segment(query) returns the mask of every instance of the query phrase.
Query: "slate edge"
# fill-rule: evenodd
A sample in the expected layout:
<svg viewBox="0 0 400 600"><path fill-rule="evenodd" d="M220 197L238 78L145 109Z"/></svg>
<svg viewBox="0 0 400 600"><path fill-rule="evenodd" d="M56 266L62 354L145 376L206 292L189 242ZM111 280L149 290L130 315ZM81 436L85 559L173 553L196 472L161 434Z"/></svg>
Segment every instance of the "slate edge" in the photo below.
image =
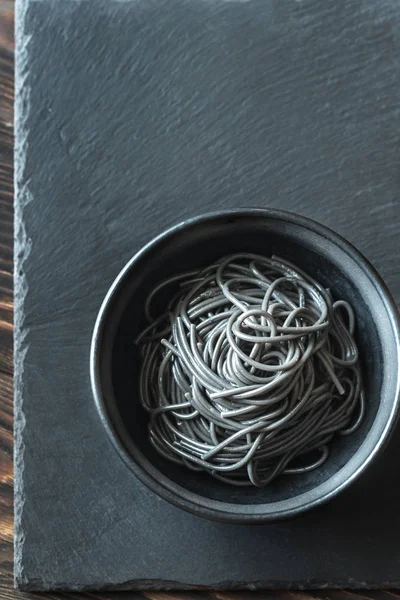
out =
<svg viewBox="0 0 400 600"><path fill-rule="evenodd" d="M74 584L69 582L53 584L44 582L38 579L33 579L29 582L17 583L20 590L35 592L63 591L80 592L95 592L154 591L199 591L238 591L242 590L251 591L257 591L270 589L275 590L281 589L298 591L339 589L356 590L399 589L400 581L387 581L378 584L373 582L361 581L349 578L340 582L324 582L317 580L300 581L288 583L287 581L272 580L264 581L260 580L251 582L229 580L208 584L210 585L187 584L176 581L166 580L143 580L139 579L118 583L107 583L94 582L88 585Z"/></svg>
<svg viewBox="0 0 400 600"><path fill-rule="evenodd" d="M14 156L14 187L15 191L14 210L14 326L14 522L14 583L18 588L28 583L23 572L23 557L24 535L22 524L24 501L24 445L23 434L25 426L25 417L23 407L23 380L24 362L27 350L26 338L28 331L24 324L24 306L28 285L24 271L24 264L30 254L31 242L27 235L23 219L24 208L32 199L29 189L29 182L25 180L28 134L27 123L30 107L30 91L28 61L28 50L30 38L26 31L26 16L29 0L16 0L15 13L15 35L16 47L15 70L15 101L14 124L15 137Z"/></svg>

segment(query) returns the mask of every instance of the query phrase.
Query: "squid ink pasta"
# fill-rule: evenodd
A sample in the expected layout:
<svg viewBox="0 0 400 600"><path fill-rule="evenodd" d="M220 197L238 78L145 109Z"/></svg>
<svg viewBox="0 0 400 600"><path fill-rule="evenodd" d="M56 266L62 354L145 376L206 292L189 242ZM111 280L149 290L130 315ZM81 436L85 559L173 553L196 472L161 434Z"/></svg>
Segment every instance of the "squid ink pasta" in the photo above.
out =
<svg viewBox="0 0 400 600"><path fill-rule="evenodd" d="M194 470L205 471L216 478L234 485L264 487L280 475L300 475L319 468L328 458L333 437L351 435L361 423L366 408L357 346L354 338L355 318L351 304L336 298L312 277L284 259L243 253L228 256L205 268L184 273L165 280L152 291L146 300L145 311L148 325L136 340L141 350L140 396L142 405L149 415L149 439L154 448L166 459ZM169 302L162 314L154 318L151 305L159 293L171 292Z"/></svg>

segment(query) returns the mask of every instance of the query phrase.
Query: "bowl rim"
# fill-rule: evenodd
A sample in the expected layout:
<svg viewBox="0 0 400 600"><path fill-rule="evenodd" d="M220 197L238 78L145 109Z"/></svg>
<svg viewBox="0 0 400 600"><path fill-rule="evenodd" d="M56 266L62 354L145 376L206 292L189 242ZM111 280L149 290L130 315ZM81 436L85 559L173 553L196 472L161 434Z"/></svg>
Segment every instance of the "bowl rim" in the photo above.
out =
<svg viewBox="0 0 400 600"><path fill-rule="evenodd" d="M400 315L392 295L380 275L368 260L346 239L328 227L296 213L268 208L236 208L209 212L189 218L170 227L145 244L125 265L113 281L100 307L94 326L90 349L90 381L95 404L102 423L114 448L131 471L151 490L165 500L193 514L215 520L234 523L263 523L292 517L324 503L345 489L361 475L381 450L387 441L399 415L400 397ZM299 226L325 238L345 252L370 279L385 306L397 347L397 376L395 394L387 420L371 451L362 459L358 467L335 486L325 493L300 502L291 502L304 496L308 496L332 480L347 467L350 461L324 483L313 489L287 500L260 504L233 504L204 497L183 488L164 475L143 456L128 434L117 433L107 407L102 388L99 364L101 355L102 339L110 305L123 284L142 257L159 244L190 226L197 225L224 218L251 218L257 217L283 221ZM286 508L277 508L262 513L262 507L284 504L290 505ZM131 450L135 450L135 459ZM369 438L368 434L363 443Z"/></svg>

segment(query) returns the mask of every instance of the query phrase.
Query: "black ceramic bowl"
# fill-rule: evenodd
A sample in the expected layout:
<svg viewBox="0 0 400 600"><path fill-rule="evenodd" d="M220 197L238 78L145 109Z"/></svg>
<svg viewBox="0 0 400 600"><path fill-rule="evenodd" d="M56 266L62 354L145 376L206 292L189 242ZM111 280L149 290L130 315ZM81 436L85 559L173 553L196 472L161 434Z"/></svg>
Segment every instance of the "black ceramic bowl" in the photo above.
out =
<svg viewBox="0 0 400 600"><path fill-rule="evenodd" d="M381 448L394 424L399 402L399 330L398 313L387 289L377 273L364 257L345 240L330 230L310 220L290 213L271 210L253 209L214 213L191 219L170 229L153 240L131 259L113 283L100 309L93 335L90 364L93 393L103 423L114 446L127 465L139 479L160 496L182 508L200 516L234 523L263 522L292 516L324 502L339 493L362 473ZM150 290L167 276L205 265L226 254L243 251L269 255L274 253L292 261L333 291L334 295L350 302L355 310L357 321L357 340L360 350L367 400L367 413L361 427L353 435L335 440L328 461L317 470L300 476L282 476L265 489L234 487L216 480L205 473L195 473L171 463L159 456L147 440L147 418L139 403L138 380L141 361L133 341L145 324L143 309L144 301Z"/></svg>

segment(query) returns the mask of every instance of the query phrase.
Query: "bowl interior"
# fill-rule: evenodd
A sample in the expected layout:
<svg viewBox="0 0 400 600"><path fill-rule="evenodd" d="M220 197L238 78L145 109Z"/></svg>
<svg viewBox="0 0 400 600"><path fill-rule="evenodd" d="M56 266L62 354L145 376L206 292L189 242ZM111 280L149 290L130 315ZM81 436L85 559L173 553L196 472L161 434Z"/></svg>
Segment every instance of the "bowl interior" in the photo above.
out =
<svg viewBox="0 0 400 600"><path fill-rule="evenodd" d="M387 305L380 286L358 257L344 242L340 245L335 237L326 236L326 229L309 227L305 221L264 214L239 214L192 221L159 238L135 259L120 278L104 312L100 346L99 379L106 413L116 442L132 460L132 466L138 465L160 483L166 482L179 495L237 505L259 505L258 510L268 511L269 504L290 502L305 494L316 499L330 487L339 486L359 468L374 449L392 413L396 395L396 378L390 371L390 357L397 357L396 338ZM276 254L293 262L331 290L334 296L349 301L355 310L357 327L356 337L360 352L367 402L367 412L361 427L351 436L337 438L332 443L330 457L322 467L307 474L282 476L265 489L234 487L216 480L205 473L194 472L164 460L149 444L147 434L147 416L140 405L138 387L140 359L134 340L146 323L143 308L145 298L156 285L170 275L206 265L223 255L243 251L267 255ZM172 289L167 290L156 299L155 312L162 310Z"/></svg>

